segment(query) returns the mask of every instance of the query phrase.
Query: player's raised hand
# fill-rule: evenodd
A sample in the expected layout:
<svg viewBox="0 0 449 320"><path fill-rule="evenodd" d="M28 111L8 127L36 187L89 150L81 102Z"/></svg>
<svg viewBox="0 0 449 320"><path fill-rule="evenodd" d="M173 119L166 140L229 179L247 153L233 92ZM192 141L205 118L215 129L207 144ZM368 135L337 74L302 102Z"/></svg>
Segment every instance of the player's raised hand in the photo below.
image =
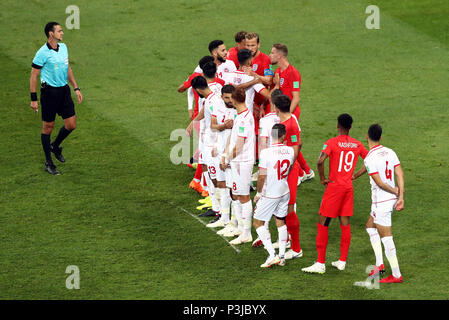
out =
<svg viewBox="0 0 449 320"><path fill-rule="evenodd" d="M396 211L400 211L404 209L404 201L403 199L399 199L396 203L395 205L395 209Z"/></svg>

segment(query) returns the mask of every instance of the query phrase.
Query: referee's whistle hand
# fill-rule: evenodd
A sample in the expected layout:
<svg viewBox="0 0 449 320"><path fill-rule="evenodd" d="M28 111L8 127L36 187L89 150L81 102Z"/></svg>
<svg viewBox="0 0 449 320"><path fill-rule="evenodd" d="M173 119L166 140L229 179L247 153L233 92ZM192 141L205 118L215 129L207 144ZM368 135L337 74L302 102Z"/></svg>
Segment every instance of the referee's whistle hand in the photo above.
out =
<svg viewBox="0 0 449 320"><path fill-rule="evenodd" d="M82 102L83 98L81 93L80 90L77 90L75 91L77 96L78 101L78 105L79 104Z"/></svg>
<svg viewBox="0 0 449 320"><path fill-rule="evenodd" d="M30 107L36 112L38 109L38 101L31 101Z"/></svg>

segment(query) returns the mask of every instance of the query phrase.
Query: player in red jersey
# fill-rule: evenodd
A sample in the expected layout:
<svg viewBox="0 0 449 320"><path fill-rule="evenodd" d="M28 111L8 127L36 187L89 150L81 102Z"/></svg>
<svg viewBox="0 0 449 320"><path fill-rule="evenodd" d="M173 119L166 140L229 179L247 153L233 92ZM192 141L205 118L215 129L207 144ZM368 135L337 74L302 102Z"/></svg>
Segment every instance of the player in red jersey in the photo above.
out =
<svg viewBox="0 0 449 320"><path fill-rule="evenodd" d="M333 266L340 270L344 270L346 263L351 238L350 223L350 218L353 214L353 190L352 179L354 170L359 156L364 159L367 156L368 152L361 142L349 136L349 132L351 128L353 120L349 114L341 114L338 118L338 123L337 127L339 135L326 141L321 152L318 162L318 169L320 176L321 183L326 186L319 211L319 221L317 224L317 232L316 243L318 254L317 261L311 266L301 270L305 272L321 274L325 272L325 256L328 239L328 229L331 219L339 217L340 225L342 232L340 246L341 253L338 261L332 263ZM329 156L329 178L325 178L324 167L324 162Z"/></svg>
<svg viewBox="0 0 449 320"><path fill-rule="evenodd" d="M245 38L247 32L245 31L240 31L235 34L235 38L236 46L229 49L227 54L226 59L231 60L233 61L237 69L238 67L239 69L239 64L237 56L238 51L244 49L246 49Z"/></svg>
<svg viewBox="0 0 449 320"><path fill-rule="evenodd" d="M270 54L271 63L279 66L274 73L273 83L274 81L274 89L281 89L284 94L288 96L291 100L290 112L295 115L299 122L300 110L299 104L300 98L301 77L297 69L290 64L287 58L288 52L288 47L284 44L274 44ZM299 174L301 181L311 180L315 176L313 171L311 170L301 152L298 156L298 160L300 164L300 170Z"/></svg>
<svg viewBox="0 0 449 320"><path fill-rule="evenodd" d="M300 129L296 119L290 112L290 98L285 95L278 95L273 102L275 105L276 113L280 119L280 123L284 125L286 129L286 136L284 142L286 145L292 147L294 151L294 164L290 170L287 181L289 186L290 198L288 205L288 213L285 219L287 230L290 235L291 241L291 249L285 253L285 259L300 258L303 254L299 240L299 221L296 212L296 199L299 174L299 165L296 160L302 146L302 142L300 136Z"/></svg>
<svg viewBox="0 0 449 320"><path fill-rule="evenodd" d="M252 59L251 68L245 68L243 69L247 74L252 76L259 75L263 85L268 89L272 83L274 74L272 70L271 61L269 56L260 51L260 45L259 34L252 32L254 33L247 33L245 37L246 48L251 51L252 55ZM255 102L258 106L262 106L262 102L266 101L264 97L260 95L255 95ZM270 112L270 107L268 103L263 111L261 108L260 118L264 117L264 114Z"/></svg>

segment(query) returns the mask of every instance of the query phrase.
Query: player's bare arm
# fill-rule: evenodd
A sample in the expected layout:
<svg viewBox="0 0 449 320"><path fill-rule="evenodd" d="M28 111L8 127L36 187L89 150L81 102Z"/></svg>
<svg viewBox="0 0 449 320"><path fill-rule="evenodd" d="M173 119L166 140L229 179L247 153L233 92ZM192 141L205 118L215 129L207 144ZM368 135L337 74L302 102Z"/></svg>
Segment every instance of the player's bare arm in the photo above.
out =
<svg viewBox="0 0 449 320"><path fill-rule="evenodd" d="M267 172L265 168L263 168L259 167L259 172L257 184L257 193L255 197L254 198L254 202L257 203L257 202L260 198L260 195L263 189L263 187L265 183L267 175Z"/></svg>
<svg viewBox="0 0 449 320"><path fill-rule="evenodd" d="M367 171L366 167L365 166L364 164L361 169L360 169L353 175L352 180L354 180L358 178L362 175L366 173Z"/></svg>
<svg viewBox="0 0 449 320"><path fill-rule="evenodd" d="M293 112L296 108L298 105L300 100L300 96L299 91L293 91L292 94L292 98L290 108L290 112L293 113Z"/></svg>
<svg viewBox="0 0 449 320"><path fill-rule="evenodd" d="M269 75L265 76L261 76L254 72L252 68L248 66L244 66L243 69L243 70L247 75L255 77L259 77L263 85L267 86L267 87L271 85L273 81L273 76Z"/></svg>
<svg viewBox="0 0 449 320"><path fill-rule="evenodd" d="M398 200L394 208L398 211L400 211L404 209L404 194L405 190L404 175L401 165L397 165L394 170L399 190Z"/></svg>
<svg viewBox="0 0 449 320"><path fill-rule="evenodd" d="M324 165L325 161L328 157L327 153L321 152L317 163L318 171L320 176L320 180L323 185L327 185L330 182L332 182L328 179L326 179L324 171Z"/></svg>
<svg viewBox="0 0 449 320"><path fill-rule="evenodd" d="M238 156L241 152L242 152L245 141L245 138L241 137L237 137L236 144L232 151L231 157L230 158L231 160Z"/></svg>
<svg viewBox="0 0 449 320"><path fill-rule="evenodd" d="M74 89L78 89L74 91L77 96L78 104L79 104L82 102L83 98L82 94L77 84L71 68L69 65L68 70L68 80L71 84Z"/></svg>
<svg viewBox="0 0 449 320"><path fill-rule="evenodd" d="M239 85L235 85L233 86L237 89L246 89L254 85L254 84L261 83L260 76L256 74L256 76L254 76L254 79L248 82Z"/></svg>
<svg viewBox="0 0 449 320"><path fill-rule="evenodd" d="M186 133L189 137L190 136L192 135L193 127L195 122L198 121L202 120L204 117L204 107L202 107L200 111L196 117L192 120L186 129Z"/></svg>
<svg viewBox="0 0 449 320"><path fill-rule="evenodd" d="M184 83L183 83L178 87L177 91L180 93L182 93L186 91L187 89L184 85Z"/></svg>
<svg viewBox="0 0 449 320"><path fill-rule="evenodd" d="M398 196L399 192L398 187L393 188L387 184L384 183L381 179L378 173L375 174L371 175L371 177L374 181L378 187L385 191L393 194L397 196Z"/></svg>
<svg viewBox="0 0 449 320"><path fill-rule="evenodd" d="M40 70L32 67L31 69L30 84L30 92L32 93L36 93L37 88L37 77L39 76L40 72ZM31 101L30 107L36 112L38 109L38 101Z"/></svg>
<svg viewBox="0 0 449 320"><path fill-rule="evenodd" d="M225 171L228 166L229 162L229 149L230 141L231 137L229 136L227 140L225 149L221 157L220 164L220 169L224 171Z"/></svg>

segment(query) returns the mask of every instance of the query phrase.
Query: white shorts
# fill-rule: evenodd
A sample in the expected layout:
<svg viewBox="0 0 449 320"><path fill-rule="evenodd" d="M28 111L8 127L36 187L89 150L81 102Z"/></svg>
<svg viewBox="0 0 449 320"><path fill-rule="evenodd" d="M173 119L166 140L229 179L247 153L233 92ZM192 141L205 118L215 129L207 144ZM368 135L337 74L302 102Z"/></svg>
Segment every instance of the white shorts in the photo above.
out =
<svg viewBox="0 0 449 320"><path fill-rule="evenodd" d="M225 181L225 176L223 170L222 172L219 165L220 163L220 158L218 157L210 157L209 160L208 165L208 169L211 179L215 179L219 181Z"/></svg>
<svg viewBox="0 0 449 320"><path fill-rule="evenodd" d="M267 198L262 196L258 201L255 207L254 212L254 218L258 220L266 222L266 221L270 221L273 215L279 218L285 218L288 212L288 203L290 199L290 194L288 193L283 196L279 198Z"/></svg>
<svg viewBox="0 0 449 320"><path fill-rule="evenodd" d="M250 195L250 185L254 162L253 161L247 162L231 162L232 182L232 193L235 195Z"/></svg>
<svg viewBox="0 0 449 320"><path fill-rule="evenodd" d="M388 201L384 203L378 204L372 204L371 209L370 215L374 218L374 223L382 226L391 227L392 225L392 218L391 220L393 209L394 211L394 205L396 204L397 200L393 200L395 201Z"/></svg>

